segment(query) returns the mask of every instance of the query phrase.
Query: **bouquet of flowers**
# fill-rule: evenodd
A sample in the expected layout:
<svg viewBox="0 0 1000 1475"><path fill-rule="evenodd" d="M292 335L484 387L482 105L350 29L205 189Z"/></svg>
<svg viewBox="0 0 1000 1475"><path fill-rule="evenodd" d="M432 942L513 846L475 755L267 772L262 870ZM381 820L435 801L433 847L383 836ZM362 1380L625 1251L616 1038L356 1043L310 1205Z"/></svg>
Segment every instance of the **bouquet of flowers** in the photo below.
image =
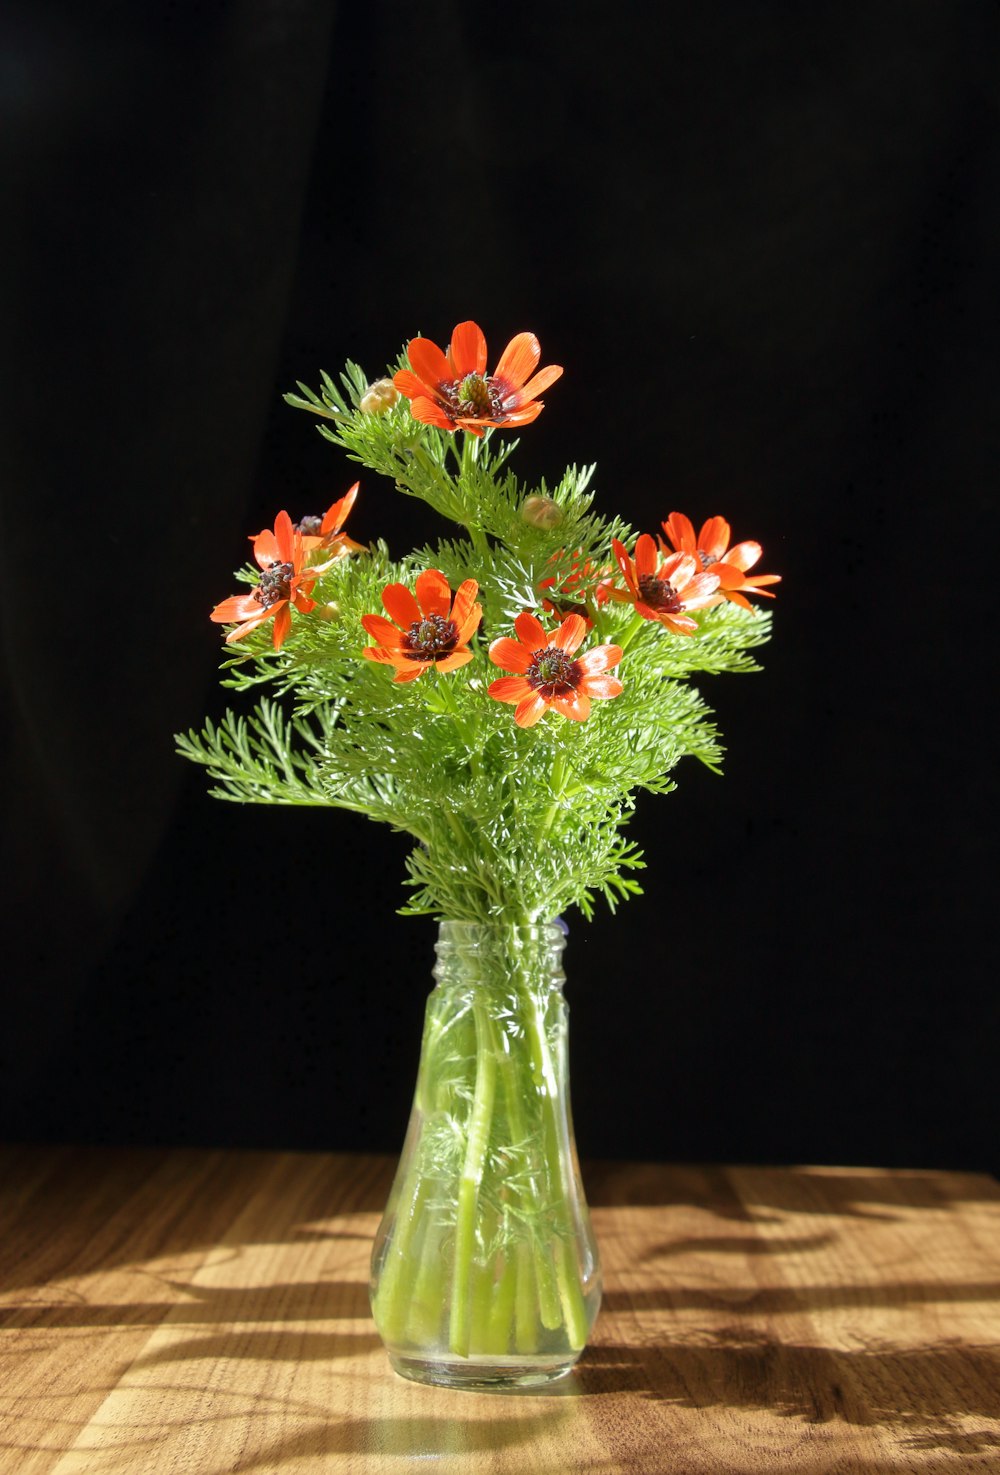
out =
<svg viewBox="0 0 1000 1475"><path fill-rule="evenodd" d="M502 433L534 422L562 368L541 367L539 342L527 331L512 338L491 373L484 333L469 320L456 326L446 349L417 336L383 378L371 382L357 365L285 399L318 417L321 434L401 493L421 499L454 526L451 535L400 557L382 540L362 548L345 529L360 486L353 484L323 513L293 520L286 510L252 540L253 561L236 575L245 589L216 605L211 619L226 625L224 683L240 692L266 688L252 709L178 738L180 752L209 770L216 796L238 802L325 805L356 811L412 835L406 912L440 918L438 986L429 1005L411 1129L375 1252L372 1305L395 1366L411 1375L481 1385L556 1376L579 1355L595 1312L600 1280L569 1127L558 918L574 905L588 918L599 896L612 907L636 891L643 857L625 831L638 791L669 792L673 767L687 754L717 770L722 754L710 711L688 679L696 673L757 670L750 651L768 638L770 619L748 596L767 595L778 576L751 573L762 553L755 541L733 543L721 515L696 526L676 510L638 537L621 518L593 511L592 467L571 466L556 483L527 488L508 465L517 443Z"/></svg>

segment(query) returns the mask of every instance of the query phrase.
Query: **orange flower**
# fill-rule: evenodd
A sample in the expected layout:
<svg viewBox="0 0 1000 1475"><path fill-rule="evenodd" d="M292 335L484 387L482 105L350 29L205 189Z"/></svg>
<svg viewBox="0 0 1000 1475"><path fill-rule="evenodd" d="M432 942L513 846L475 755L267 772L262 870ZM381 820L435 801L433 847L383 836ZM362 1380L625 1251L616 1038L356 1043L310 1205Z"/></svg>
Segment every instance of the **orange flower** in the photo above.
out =
<svg viewBox="0 0 1000 1475"><path fill-rule="evenodd" d="M591 713L591 699L610 699L622 694L622 683L609 672L622 659L622 650L616 645L600 645L573 659L586 633L586 621L578 614L569 614L551 634L530 611L523 611L514 622L518 640L502 637L489 645L490 660L502 669L520 674L493 681L487 690L495 700L516 705L515 722L523 728L535 725L549 707L575 721L584 721Z"/></svg>
<svg viewBox="0 0 1000 1475"><path fill-rule="evenodd" d="M535 420L544 406L535 398L562 375L562 367L553 365L535 373L540 356L540 346L536 337L528 332L517 334L508 344L492 376L486 374L487 344L478 324L468 320L456 326L446 353L427 338L414 338L407 347L410 368L398 371L392 382L411 402L411 414L419 421L451 432L459 428L479 437L488 426L519 426Z"/></svg>
<svg viewBox="0 0 1000 1475"><path fill-rule="evenodd" d="M343 525L355 501L360 485L356 482L342 498L332 504L322 518L315 515L303 517L295 526L294 531L300 535L303 549L310 554L317 548L330 551L335 559L350 551L365 551L364 547L342 532Z"/></svg>
<svg viewBox="0 0 1000 1475"><path fill-rule="evenodd" d="M305 554L302 539L294 530L288 512L283 510L277 516L273 531L266 529L252 539L254 556L262 571L260 581L249 593L232 596L214 607L210 617L214 622L227 623L239 621L238 627L227 634L226 644L238 640L270 618L274 617L273 648L279 650L291 627L291 605L302 612L310 612L316 603L308 597L315 582L317 570L304 570Z"/></svg>
<svg viewBox="0 0 1000 1475"><path fill-rule="evenodd" d="M780 575L757 575L746 579L745 574L762 556L762 546L754 541L744 541L730 548L731 525L720 516L708 518L696 538L692 522L685 515L673 511L661 525L673 549L695 556L703 572L711 567L720 578L720 593L727 599L747 609L752 608L743 591L757 593L774 598L772 594L761 586L782 581Z"/></svg>
<svg viewBox="0 0 1000 1475"><path fill-rule="evenodd" d="M574 612L584 618L587 630L592 628L593 622L588 615L585 600L589 595L598 606L607 602L610 568L598 569L579 552L573 556L568 570L562 575L554 575L541 579L536 586L539 591L548 591L542 599L542 607L546 612L563 616ZM550 564L561 562L565 556L561 550L549 560Z"/></svg>
<svg viewBox="0 0 1000 1475"><path fill-rule="evenodd" d="M396 667L395 683L415 680L433 664L441 671L451 671L471 661L474 653L466 645L482 619L482 607L474 601L479 588L475 580L466 580L459 587L452 602L450 585L442 572L429 568L416 578L415 595L403 584L388 584L383 591L382 602L391 620L375 614L362 616L361 624L379 644L362 650L364 658Z"/></svg>
<svg viewBox="0 0 1000 1475"><path fill-rule="evenodd" d="M706 607L722 601L718 591L720 579L717 573L696 573L697 563L692 553L680 552L668 556L663 564L659 566L659 553L655 540L648 534L642 534L636 542L634 561L618 539L612 541L613 550L627 588L609 587L607 596L618 602L632 603L643 618L658 621L677 634L693 634L698 625L683 611Z"/></svg>

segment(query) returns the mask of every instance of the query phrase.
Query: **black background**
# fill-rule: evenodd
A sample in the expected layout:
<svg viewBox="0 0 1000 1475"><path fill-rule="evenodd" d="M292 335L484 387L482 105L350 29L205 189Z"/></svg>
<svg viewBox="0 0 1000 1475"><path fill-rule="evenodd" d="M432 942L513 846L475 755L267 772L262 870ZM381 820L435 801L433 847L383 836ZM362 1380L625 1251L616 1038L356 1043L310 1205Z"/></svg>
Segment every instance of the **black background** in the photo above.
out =
<svg viewBox="0 0 1000 1475"><path fill-rule="evenodd" d="M4 397L5 923L0 1097L5 1135L17 1138L398 1149L411 1096L435 924L397 917L406 841L345 814L219 805L173 751L172 734L226 705L215 677L220 632L206 621L255 532L277 512L322 512L356 472L280 394L353 356L374 376L417 331L444 343L457 320L476 317L496 352L525 327L566 371L515 456L523 476L557 475L568 461L598 462L599 505L652 530L670 510L725 515L783 577L763 674L704 681L729 749L725 779L682 764L677 794L641 804L633 829L648 851L645 896L588 925L572 917L568 954L576 1125L583 1155L996 1168L997 975L994 961L992 647L996 480L997 6L956 1L671 4L657 33L647 5L328 5L315 0L235 0L231 3L13 9L4 25L9 383ZM437 533L432 513L365 475L350 531L402 550Z"/></svg>

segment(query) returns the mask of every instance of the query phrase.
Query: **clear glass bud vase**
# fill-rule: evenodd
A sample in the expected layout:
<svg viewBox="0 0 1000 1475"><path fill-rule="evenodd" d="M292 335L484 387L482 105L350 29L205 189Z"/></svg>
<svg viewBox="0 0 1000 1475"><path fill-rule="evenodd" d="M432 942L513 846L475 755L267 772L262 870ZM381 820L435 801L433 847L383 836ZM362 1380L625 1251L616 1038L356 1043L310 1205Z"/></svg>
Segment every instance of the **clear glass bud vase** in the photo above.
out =
<svg viewBox="0 0 1000 1475"><path fill-rule="evenodd" d="M371 1301L376 1326L397 1372L419 1381L473 1388L536 1385L562 1376L578 1360L596 1316L600 1298L599 1258L580 1179L569 1103L566 1005L562 993L564 935L556 925L514 926L445 922L440 925L434 988L428 1001L415 1099L401 1159L372 1253Z"/></svg>

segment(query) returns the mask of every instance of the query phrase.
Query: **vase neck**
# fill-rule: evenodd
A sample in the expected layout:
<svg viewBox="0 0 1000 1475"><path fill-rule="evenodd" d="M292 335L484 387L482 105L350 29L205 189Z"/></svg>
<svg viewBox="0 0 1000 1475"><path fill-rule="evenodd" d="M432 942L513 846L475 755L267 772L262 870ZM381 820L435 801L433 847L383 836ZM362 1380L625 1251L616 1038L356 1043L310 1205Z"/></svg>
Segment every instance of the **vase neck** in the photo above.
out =
<svg viewBox="0 0 1000 1475"><path fill-rule="evenodd" d="M533 926L443 921L440 925L436 948L437 962L433 973L439 986L457 984L482 988L545 990L560 988L565 980L562 964L562 955L566 939L561 929L553 923Z"/></svg>

